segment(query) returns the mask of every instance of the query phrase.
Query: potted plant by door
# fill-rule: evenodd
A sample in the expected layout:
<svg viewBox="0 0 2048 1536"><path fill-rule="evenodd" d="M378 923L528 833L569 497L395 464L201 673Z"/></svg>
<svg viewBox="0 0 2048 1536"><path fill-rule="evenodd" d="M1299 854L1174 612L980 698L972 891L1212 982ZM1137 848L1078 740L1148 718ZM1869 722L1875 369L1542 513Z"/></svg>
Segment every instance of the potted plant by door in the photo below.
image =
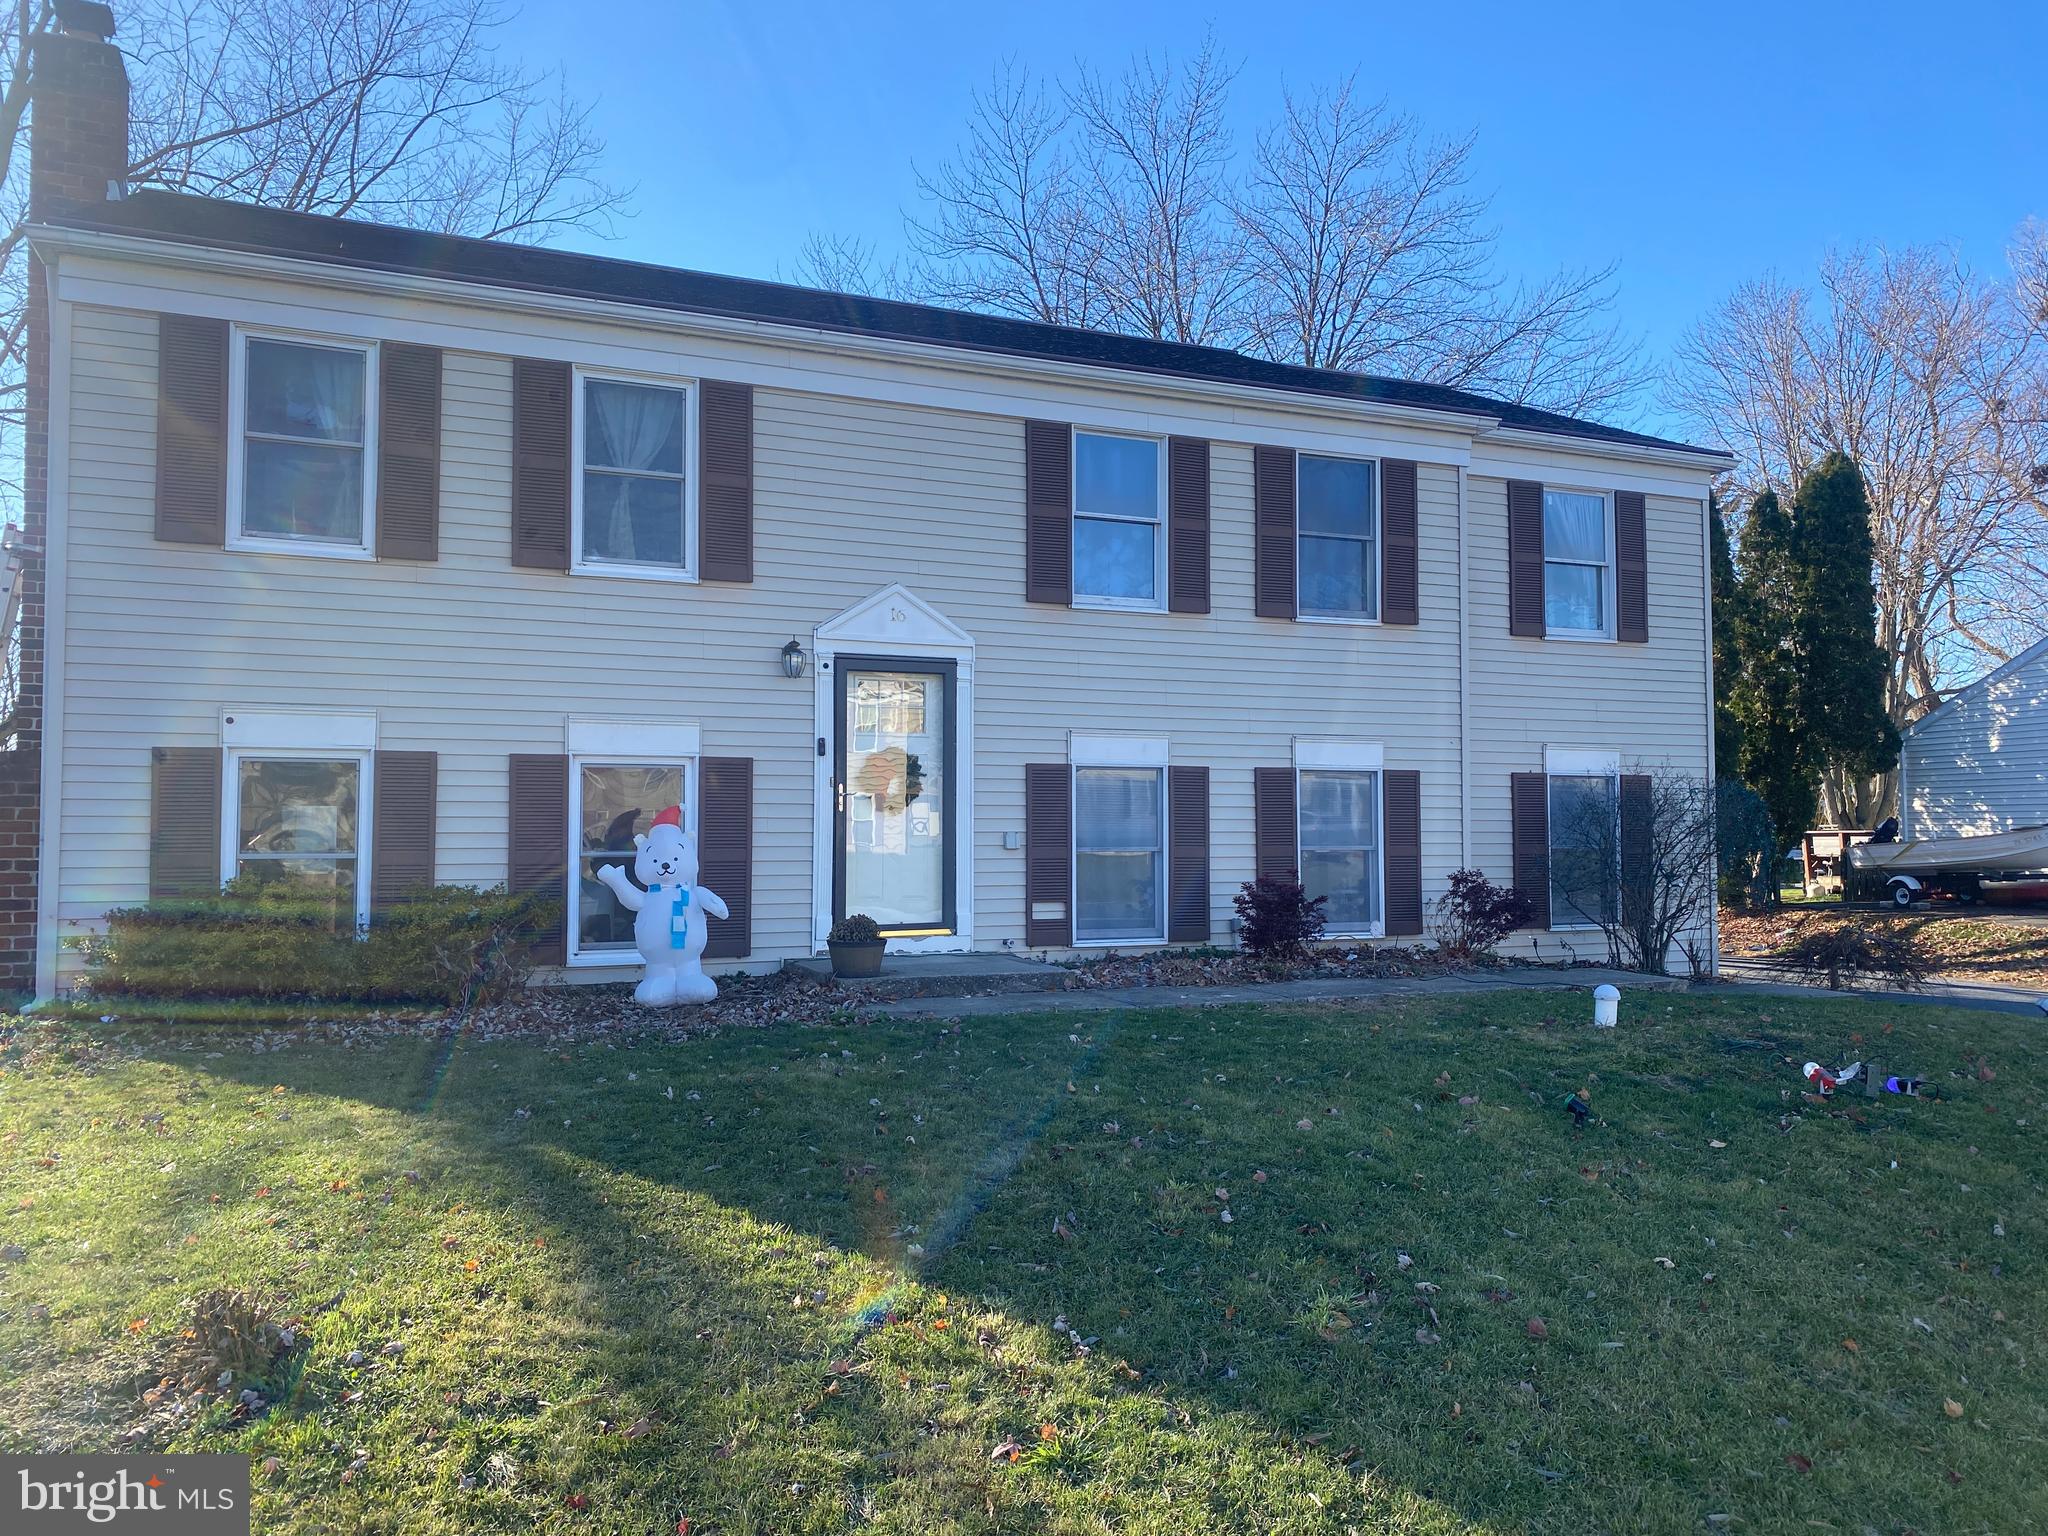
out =
<svg viewBox="0 0 2048 1536"><path fill-rule="evenodd" d="M879 975L885 949L885 941L876 922L866 914L851 914L837 920L829 931L828 944L834 976L842 978L869 978Z"/></svg>

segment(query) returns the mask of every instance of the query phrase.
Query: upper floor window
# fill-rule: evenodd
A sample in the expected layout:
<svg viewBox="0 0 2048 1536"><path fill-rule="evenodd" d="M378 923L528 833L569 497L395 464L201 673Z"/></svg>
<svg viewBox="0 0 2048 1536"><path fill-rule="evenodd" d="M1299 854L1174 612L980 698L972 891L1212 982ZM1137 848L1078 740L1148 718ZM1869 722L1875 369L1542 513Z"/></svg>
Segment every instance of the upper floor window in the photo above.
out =
<svg viewBox="0 0 2048 1536"><path fill-rule="evenodd" d="M1603 637L1612 636L1613 552L1608 498L1603 493L1545 488L1543 509L1545 633Z"/></svg>
<svg viewBox="0 0 2048 1536"><path fill-rule="evenodd" d="M1297 527L1300 615L1373 621L1378 618L1377 521L1374 461L1303 454L1297 456Z"/></svg>
<svg viewBox="0 0 2048 1536"><path fill-rule="evenodd" d="M689 387L591 375L579 377L577 403L579 463L573 509L578 571L689 576L694 565L691 557L693 425Z"/></svg>
<svg viewBox="0 0 2048 1536"><path fill-rule="evenodd" d="M239 450L231 455L231 506L236 510L232 543L239 547L298 547L309 551L367 556L372 548L375 346L239 334L231 402Z"/></svg>
<svg viewBox="0 0 2048 1536"><path fill-rule="evenodd" d="M1162 446L1159 440L1076 430L1073 437L1074 595L1079 604L1157 609L1163 605L1164 571Z"/></svg>

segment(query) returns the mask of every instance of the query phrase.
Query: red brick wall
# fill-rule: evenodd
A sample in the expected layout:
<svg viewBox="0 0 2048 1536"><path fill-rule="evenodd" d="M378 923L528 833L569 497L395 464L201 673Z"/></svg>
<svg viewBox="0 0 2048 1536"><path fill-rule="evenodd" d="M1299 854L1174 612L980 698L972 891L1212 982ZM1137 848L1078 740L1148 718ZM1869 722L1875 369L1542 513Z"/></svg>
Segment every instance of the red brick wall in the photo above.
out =
<svg viewBox="0 0 2048 1536"><path fill-rule="evenodd" d="M44 695L44 565L48 524L49 337L46 272L31 254L28 275L23 527L19 544L22 567L20 679L12 748L0 749L0 995L24 996L34 991ZM109 182L124 179L127 167L128 81L119 51L105 41L76 35L48 35L36 40L32 58L30 214L39 218L64 205L104 200Z"/></svg>

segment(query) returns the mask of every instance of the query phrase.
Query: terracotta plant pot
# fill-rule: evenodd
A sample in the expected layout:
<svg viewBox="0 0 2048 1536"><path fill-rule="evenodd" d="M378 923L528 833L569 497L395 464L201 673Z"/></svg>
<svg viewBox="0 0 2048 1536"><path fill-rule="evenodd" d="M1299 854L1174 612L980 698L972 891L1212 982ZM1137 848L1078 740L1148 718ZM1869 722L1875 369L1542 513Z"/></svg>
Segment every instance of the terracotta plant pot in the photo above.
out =
<svg viewBox="0 0 2048 1536"><path fill-rule="evenodd" d="M834 977L853 979L874 977L880 974L887 941L877 940L865 943L828 942Z"/></svg>

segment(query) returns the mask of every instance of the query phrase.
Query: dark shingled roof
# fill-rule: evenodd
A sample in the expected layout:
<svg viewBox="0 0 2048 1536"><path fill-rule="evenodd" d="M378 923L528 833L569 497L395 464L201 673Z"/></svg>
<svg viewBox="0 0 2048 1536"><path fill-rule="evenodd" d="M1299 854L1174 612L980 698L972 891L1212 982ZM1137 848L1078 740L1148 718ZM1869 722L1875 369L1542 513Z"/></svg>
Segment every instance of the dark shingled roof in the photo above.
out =
<svg viewBox="0 0 2048 1536"><path fill-rule="evenodd" d="M1187 345L494 241L439 235L398 227L156 191L140 191L118 201L76 206L50 218L62 227L717 316L854 333L933 345L1441 411L1493 416L1507 427L1608 443L1719 456L1719 451L1636 433L1440 385L1269 362L1226 349Z"/></svg>

